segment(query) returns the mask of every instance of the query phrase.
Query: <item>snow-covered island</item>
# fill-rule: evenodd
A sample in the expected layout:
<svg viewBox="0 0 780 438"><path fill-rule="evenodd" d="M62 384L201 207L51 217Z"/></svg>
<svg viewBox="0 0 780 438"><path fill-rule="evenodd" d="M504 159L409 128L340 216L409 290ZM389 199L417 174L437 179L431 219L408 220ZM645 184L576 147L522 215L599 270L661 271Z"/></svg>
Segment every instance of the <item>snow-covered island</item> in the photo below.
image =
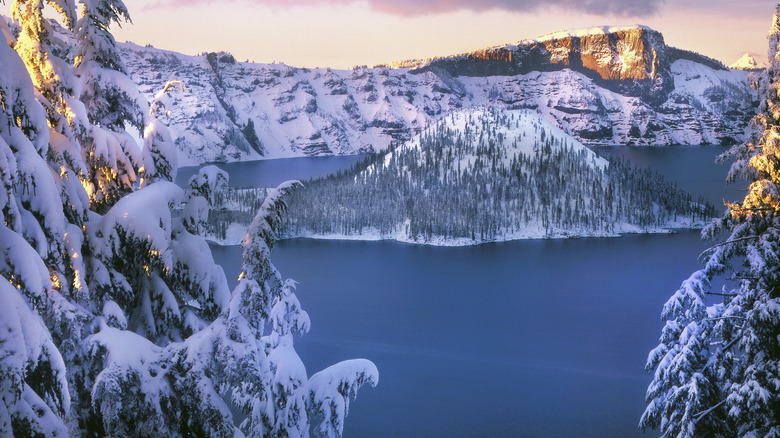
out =
<svg viewBox="0 0 780 438"><path fill-rule="evenodd" d="M282 233L286 237L373 240L387 239L443 246L455 246L521 239L599 236L615 236L626 233L649 233L668 232L674 228L701 228L715 213L704 201L694 199L658 175L637 169L620 161L604 159L533 111L480 108L452 113L426 129L412 140L372 159L342 175L310 182L293 196ZM251 218L250 211L241 212L240 207L257 189L230 191L220 196L207 227L213 239L225 243L238 244Z"/></svg>

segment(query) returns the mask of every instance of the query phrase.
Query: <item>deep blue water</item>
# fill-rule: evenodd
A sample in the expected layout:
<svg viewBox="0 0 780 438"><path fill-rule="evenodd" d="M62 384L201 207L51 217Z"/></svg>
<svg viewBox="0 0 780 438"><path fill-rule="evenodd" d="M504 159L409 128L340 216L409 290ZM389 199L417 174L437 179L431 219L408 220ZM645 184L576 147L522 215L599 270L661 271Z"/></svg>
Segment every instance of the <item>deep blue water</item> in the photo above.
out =
<svg viewBox="0 0 780 438"><path fill-rule="evenodd" d="M366 157L365 155L354 155L352 156L310 157L247 161L227 163L217 163L216 166L227 171L230 175L229 186L234 187L274 187L287 180L294 179L303 181L310 179L324 177L335 173L340 170L346 170ZM184 186L192 175L196 173L201 166L179 167L176 180L177 184Z"/></svg>
<svg viewBox="0 0 780 438"><path fill-rule="evenodd" d="M622 437L645 436L636 426L645 406L644 395L650 377L643 369L648 352L657 344L662 324L659 316L663 303L698 266L696 257L707 245L695 230L669 235L630 235L619 238L520 241L461 248L439 248L388 242L355 242L297 239L278 243L271 258L283 276L300 281L297 295L312 319L312 331L295 342L310 375L332 363L362 356L375 362L381 374L377 388L364 387L350 408L345 430L345 437L563 437ZM613 148L608 151L657 170L687 188L717 203L723 196L726 166L714 166L711 159L724 148ZM233 285L241 265L239 247L212 247Z"/></svg>
<svg viewBox="0 0 780 438"><path fill-rule="evenodd" d="M628 160L637 167L654 170L676 183L683 189L697 196L702 196L718 208L723 207L723 200L732 201L744 198L745 193L738 189L747 187L744 182L736 182L732 184L726 184L725 180L730 164L714 164L717 155L729 149L723 146L676 146L670 147L648 146L604 146L593 148L597 153L613 155Z"/></svg>
<svg viewBox="0 0 780 438"><path fill-rule="evenodd" d="M367 357L380 369L380 386L362 389L351 407L345 430L345 437L459 436L618 437L640 436L636 425L644 407L644 394L649 378L643 370L647 352L657 344L661 323L659 317L661 306L684 278L696 269L696 256L704 247L695 231L671 235L634 235L616 239L587 239L522 241L462 248L435 248L388 242L361 242L296 240L280 242L273 252L273 261L283 275L300 281L297 294L312 319L312 330L295 344L310 374L347 358ZM241 259L236 247L217 250L215 256L234 268L229 278L236 279Z"/></svg>

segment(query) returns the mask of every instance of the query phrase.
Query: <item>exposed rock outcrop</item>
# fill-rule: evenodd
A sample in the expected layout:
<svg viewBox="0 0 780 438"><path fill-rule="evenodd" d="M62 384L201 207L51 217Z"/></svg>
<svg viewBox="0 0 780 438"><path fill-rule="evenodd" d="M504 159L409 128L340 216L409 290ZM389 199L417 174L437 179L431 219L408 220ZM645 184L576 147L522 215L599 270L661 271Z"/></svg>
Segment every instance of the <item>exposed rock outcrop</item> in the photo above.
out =
<svg viewBox="0 0 780 438"><path fill-rule="evenodd" d="M280 64L258 64L237 62L226 53L190 56L129 44L122 45L123 56L132 76L151 96L169 79L182 80L186 87L171 123L181 152L180 162L192 164L209 161L231 161L250 158L342 154L384 149L392 142L410 138L419 129L457 109L474 106L495 106L511 109L535 109L546 118L585 143L618 144L700 144L740 142L753 109L752 94L746 83L747 72L730 70L714 59L665 45L662 34L641 25L628 28L596 28L575 32L562 32L514 44L447 57L407 61L387 66L349 70L295 68Z"/></svg>

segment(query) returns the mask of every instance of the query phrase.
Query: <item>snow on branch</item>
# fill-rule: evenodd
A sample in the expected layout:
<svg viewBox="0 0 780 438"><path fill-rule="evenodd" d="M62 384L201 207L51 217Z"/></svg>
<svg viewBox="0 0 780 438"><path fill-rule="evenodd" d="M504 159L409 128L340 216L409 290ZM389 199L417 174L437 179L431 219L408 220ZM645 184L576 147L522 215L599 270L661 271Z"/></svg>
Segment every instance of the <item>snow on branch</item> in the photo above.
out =
<svg viewBox="0 0 780 438"><path fill-rule="evenodd" d="M64 414L69 410L70 402L65 363L41 317L30 308L23 298L20 290L5 281L0 281L0 342L2 357L0 364L0 436L68 436L67 429L63 421Z"/></svg>
<svg viewBox="0 0 780 438"><path fill-rule="evenodd" d="M309 393L307 407L311 418L323 419L317 430L321 436L334 437L341 437L343 433L344 421L348 413L350 399L356 398L358 389L363 385L368 383L375 387L379 380L378 370L372 362L365 359L355 359L341 362L333 365L324 370L313 375L308 382Z"/></svg>
<svg viewBox="0 0 780 438"><path fill-rule="evenodd" d="M255 324L261 325L257 319L268 317L274 296L281 293L281 277L271 263L270 258L270 253L277 238L282 219L287 209L287 200L293 191L303 186L299 181L286 181L268 192L266 199L251 224L242 244L243 248L243 264L239 284L236 289L241 297L242 302L241 311L249 314Z"/></svg>

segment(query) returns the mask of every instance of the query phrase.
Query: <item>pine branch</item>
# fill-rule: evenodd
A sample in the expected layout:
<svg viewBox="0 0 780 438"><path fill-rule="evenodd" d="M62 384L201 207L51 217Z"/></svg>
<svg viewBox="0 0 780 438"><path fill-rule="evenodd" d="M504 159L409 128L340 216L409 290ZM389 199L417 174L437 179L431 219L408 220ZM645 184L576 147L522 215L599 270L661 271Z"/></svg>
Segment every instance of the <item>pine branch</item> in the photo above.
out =
<svg viewBox="0 0 780 438"><path fill-rule="evenodd" d="M705 294L708 295L714 295L728 297L734 297L738 295L739 294L729 294L721 293L706 291Z"/></svg>
<svg viewBox="0 0 780 438"><path fill-rule="evenodd" d="M773 211L777 210L775 208L767 207L741 207L742 210L755 211Z"/></svg>
<svg viewBox="0 0 780 438"><path fill-rule="evenodd" d="M696 423L705 416L709 414L724 404L727 400L725 399L720 402L710 408L709 408L698 415L693 419L693 423L695 424Z"/></svg>
<svg viewBox="0 0 780 438"><path fill-rule="evenodd" d="M723 242L718 244L716 244L706 249L700 253L699 257L701 257L706 253L715 249L716 248L727 245L728 244L753 239L757 239L761 236L748 236L746 237L740 238Z"/></svg>
<svg viewBox="0 0 780 438"><path fill-rule="evenodd" d="M736 319L741 319L745 320L748 318L744 317L735 315L732 315L728 316L717 317L707 318L703 319L712 321L719 320L723 320L735 318Z"/></svg>
<svg viewBox="0 0 780 438"><path fill-rule="evenodd" d="M734 338L731 342L722 348L722 351L728 350L731 347L742 337L744 333L744 329L742 329L739 334L739 335Z"/></svg>

